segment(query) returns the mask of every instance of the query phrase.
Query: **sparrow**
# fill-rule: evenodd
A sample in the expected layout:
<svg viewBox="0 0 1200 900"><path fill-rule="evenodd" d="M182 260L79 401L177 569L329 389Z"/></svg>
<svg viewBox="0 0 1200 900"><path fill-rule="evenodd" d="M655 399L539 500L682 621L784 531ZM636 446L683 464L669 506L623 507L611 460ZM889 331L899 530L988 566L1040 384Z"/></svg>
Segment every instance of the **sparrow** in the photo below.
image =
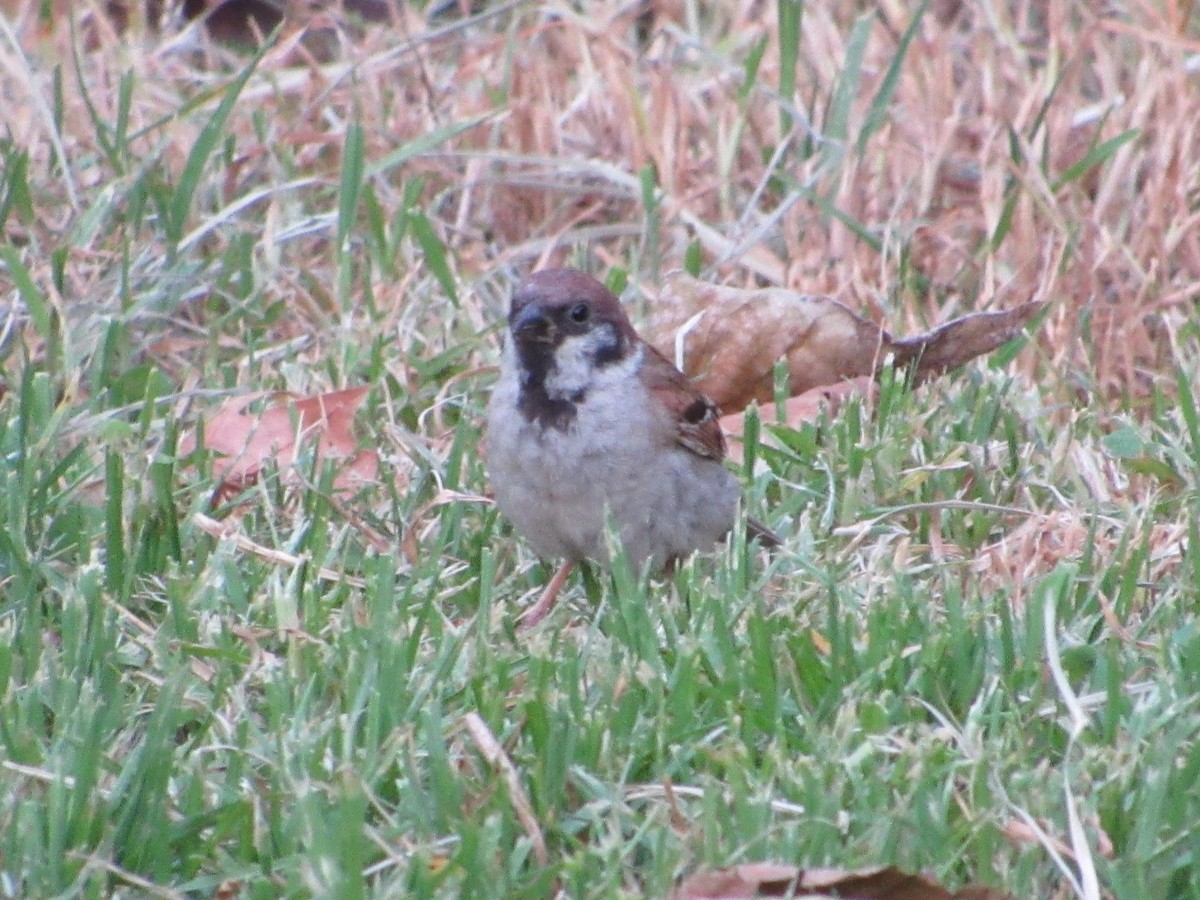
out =
<svg viewBox="0 0 1200 900"><path fill-rule="evenodd" d="M723 465L726 449L717 407L673 364L639 336L613 293L587 274L567 267L537 271L520 282L513 293L501 368L488 408L486 461L497 506L540 557L566 560L537 603L523 617L528 628L546 616L573 565L585 559L605 565L610 559L606 524L610 522L632 566L660 569L723 539L736 521L741 490L736 477ZM748 531L770 545L780 542L769 530L750 519Z"/></svg>

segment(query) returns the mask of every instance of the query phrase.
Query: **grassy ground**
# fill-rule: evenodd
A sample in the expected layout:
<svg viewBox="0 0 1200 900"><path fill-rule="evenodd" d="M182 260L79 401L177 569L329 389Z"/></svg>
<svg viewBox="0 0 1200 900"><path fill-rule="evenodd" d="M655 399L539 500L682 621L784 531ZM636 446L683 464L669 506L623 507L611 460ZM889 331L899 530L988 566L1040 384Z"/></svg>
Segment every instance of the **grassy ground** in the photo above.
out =
<svg viewBox="0 0 1200 900"><path fill-rule="evenodd" d="M678 3L633 6L492 4L481 20L427 24L411 9L396 24L348 32L334 62L307 58L292 25L260 60L192 52L137 22L119 39L93 7L11 2L0 18L2 81L0 511L0 896L664 896L693 867L768 859L852 868L886 863L1034 897L1200 897L1200 355L1195 307L1200 271L1197 33L1188 4L1059 2L891 4ZM740 543L690 561L667 584L623 574L570 586L564 606L532 635L514 634L514 618L549 576L486 503L479 429L510 280L539 259L575 262L642 288L690 257L714 281L776 283L829 293L904 333L969 311L1043 298L1051 308L1032 342L915 391L888 379L876 399L819 422L779 428L746 466L747 506L787 538L771 557ZM181 439L232 389L318 390L370 384L359 432L383 456L381 483L349 499L313 464L300 487L272 475L214 512L210 460L178 454Z"/></svg>

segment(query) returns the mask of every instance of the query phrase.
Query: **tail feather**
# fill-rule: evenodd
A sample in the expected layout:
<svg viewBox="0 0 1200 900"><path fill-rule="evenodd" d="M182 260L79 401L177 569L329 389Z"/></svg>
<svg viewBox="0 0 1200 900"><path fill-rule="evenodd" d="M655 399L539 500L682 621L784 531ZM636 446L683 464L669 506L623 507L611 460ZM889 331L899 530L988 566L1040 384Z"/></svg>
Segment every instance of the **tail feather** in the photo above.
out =
<svg viewBox="0 0 1200 900"><path fill-rule="evenodd" d="M752 517L747 517L746 528L748 537L757 541L767 548L773 548L781 546L783 542L781 538L765 525Z"/></svg>

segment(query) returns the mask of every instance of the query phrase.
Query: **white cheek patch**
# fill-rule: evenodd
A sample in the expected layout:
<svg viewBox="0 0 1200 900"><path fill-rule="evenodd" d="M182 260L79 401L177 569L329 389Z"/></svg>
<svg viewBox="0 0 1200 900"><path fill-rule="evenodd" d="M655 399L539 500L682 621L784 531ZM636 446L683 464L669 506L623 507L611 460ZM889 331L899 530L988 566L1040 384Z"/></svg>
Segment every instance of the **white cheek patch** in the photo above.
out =
<svg viewBox="0 0 1200 900"><path fill-rule="evenodd" d="M552 399L572 398L587 392L597 384L610 377L610 370L621 370L627 366L626 360L601 368L596 366L596 359L605 351L610 351L619 339L611 324L603 324L582 335L569 336L562 341L555 354L555 365L547 374L544 385L547 395ZM640 353L630 355L629 359L640 359Z"/></svg>

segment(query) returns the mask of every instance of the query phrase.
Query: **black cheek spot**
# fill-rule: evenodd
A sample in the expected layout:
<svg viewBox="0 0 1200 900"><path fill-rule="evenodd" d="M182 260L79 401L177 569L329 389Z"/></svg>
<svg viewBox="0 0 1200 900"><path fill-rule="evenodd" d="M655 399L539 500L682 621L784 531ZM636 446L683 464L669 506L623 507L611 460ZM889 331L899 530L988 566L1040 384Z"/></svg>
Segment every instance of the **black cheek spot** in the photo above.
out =
<svg viewBox="0 0 1200 900"><path fill-rule="evenodd" d="M697 398L683 410L682 415L683 420L689 424L699 424L709 417L711 411L711 407L708 401L703 398Z"/></svg>
<svg viewBox="0 0 1200 900"><path fill-rule="evenodd" d="M608 340L597 347L594 356L595 364L602 368L625 359L626 354L623 337L609 329L607 335Z"/></svg>

